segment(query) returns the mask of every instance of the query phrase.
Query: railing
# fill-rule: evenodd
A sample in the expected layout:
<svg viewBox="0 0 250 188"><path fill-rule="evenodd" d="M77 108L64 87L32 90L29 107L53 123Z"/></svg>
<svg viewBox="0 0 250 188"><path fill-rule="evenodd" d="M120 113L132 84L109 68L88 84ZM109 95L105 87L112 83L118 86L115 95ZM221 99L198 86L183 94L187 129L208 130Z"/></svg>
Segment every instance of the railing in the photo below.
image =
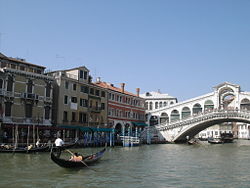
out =
<svg viewBox="0 0 250 188"><path fill-rule="evenodd" d="M2 121L6 123L11 123L26 124L39 124L41 125L45 123L46 124L51 124L50 120L46 120L34 118L30 118L18 117L2 117Z"/></svg>
<svg viewBox="0 0 250 188"><path fill-rule="evenodd" d="M89 107L89 110L92 112L101 112L102 108L101 110L101 107Z"/></svg>
<svg viewBox="0 0 250 188"><path fill-rule="evenodd" d="M0 95L10 97L14 97L14 92L8 91L7 91L4 89L0 89Z"/></svg>
<svg viewBox="0 0 250 188"><path fill-rule="evenodd" d="M210 111L193 116L188 117L188 118L173 122L166 122L156 125L155 126L157 130L166 130L173 129L179 127L181 127L195 123L202 122L210 119L225 118L240 118L249 119L250 121L250 111L246 110L243 110L231 109L229 110L216 110Z"/></svg>

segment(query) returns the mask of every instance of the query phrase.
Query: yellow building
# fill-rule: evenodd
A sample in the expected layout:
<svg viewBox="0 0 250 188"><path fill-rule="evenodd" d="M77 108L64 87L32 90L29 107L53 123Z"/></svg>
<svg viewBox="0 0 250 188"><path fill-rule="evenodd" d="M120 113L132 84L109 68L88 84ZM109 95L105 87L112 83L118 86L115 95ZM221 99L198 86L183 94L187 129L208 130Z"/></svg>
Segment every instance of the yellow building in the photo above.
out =
<svg viewBox="0 0 250 188"><path fill-rule="evenodd" d="M89 70L85 66L79 67L67 70L63 70L47 73L55 78L54 91L53 119L55 120L54 123L59 126L73 126L99 128L106 128L107 124L107 92L105 89L91 83L91 78L89 74Z"/></svg>
<svg viewBox="0 0 250 188"><path fill-rule="evenodd" d="M7 57L0 53L0 117L0 121L5 125L46 125L50 126L52 118L52 93L53 89L52 83L54 79L52 77L44 75L45 67L33 64L27 62L23 59Z"/></svg>

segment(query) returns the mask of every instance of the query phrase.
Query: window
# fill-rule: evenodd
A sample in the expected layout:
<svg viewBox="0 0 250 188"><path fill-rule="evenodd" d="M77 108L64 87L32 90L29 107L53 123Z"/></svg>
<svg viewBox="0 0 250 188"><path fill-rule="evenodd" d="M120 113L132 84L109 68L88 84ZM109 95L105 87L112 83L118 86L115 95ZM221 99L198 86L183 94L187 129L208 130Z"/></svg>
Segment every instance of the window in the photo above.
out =
<svg viewBox="0 0 250 188"><path fill-rule="evenodd" d="M90 88L90 94L94 95L94 89L92 88Z"/></svg>
<svg viewBox="0 0 250 188"><path fill-rule="evenodd" d="M86 71L84 71L84 79L86 80L88 77L88 72Z"/></svg>
<svg viewBox="0 0 250 188"><path fill-rule="evenodd" d="M156 102L155 105L155 109L158 109L158 102Z"/></svg>
<svg viewBox="0 0 250 188"><path fill-rule="evenodd" d="M100 96L100 90L96 90L96 96Z"/></svg>
<svg viewBox="0 0 250 188"><path fill-rule="evenodd" d="M68 89L69 88L69 84L68 81L65 81L65 89Z"/></svg>
<svg viewBox="0 0 250 188"><path fill-rule="evenodd" d="M73 86L73 90L76 91L77 87L77 86L74 82Z"/></svg>
<svg viewBox="0 0 250 188"><path fill-rule="evenodd" d="M8 77L7 87L7 91L8 91L12 92L13 90L13 77L9 76Z"/></svg>
<svg viewBox="0 0 250 188"><path fill-rule="evenodd" d="M82 123L86 123L87 121L87 114L80 112L79 115L79 122Z"/></svg>
<svg viewBox="0 0 250 188"><path fill-rule="evenodd" d="M1 62L1 68L6 67L6 63L5 62Z"/></svg>
<svg viewBox="0 0 250 188"><path fill-rule="evenodd" d="M20 70L25 71L25 67L24 66L20 66Z"/></svg>
<svg viewBox="0 0 250 188"><path fill-rule="evenodd" d="M33 84L32 80L28 80L27 87L27 93L33 93Z"/></svg>
<svg viewBox="0 0 250 188"><path fill-rule="evenodd" d="M72 122L75 122L76 120L76 113L74 112L72 112Z"/></svg>
<svg viewBox="0 0 250 188"><path fill-rule="evenodd" d="M88 107L88 100L84 99L80 99L80 106L83 107Z"/></svg>
<svg viewBox="0 0 250 188"><path fill-rule="evenodd" d="M46 97L50 97L51 89L51 83L47 83L46 86Z"/></svg>
<svg viewBox="0 0 250 188"><path fill-rule="evenodd" d="M105 92L103 90L101 93L101 97L105 97Z"/></svg>
<svg viewBox="0 0 250 188"><path fill-rule="evenodd" d="M77 97L71 97L71 102L73 103L77 103Z"/></svg>
<svg viewBox="0 0 250 188"><path fill-rule="evenodd" d="M80 70L79 73L81 79L83 79L83 70Z"/></svg>
<svg viewBox="0 0 250 188"><path fill-rule="evenodd" d="M88 95L89 91L89 88L86 86L81 86L80 91L83 93L87 93Z"/></svg>
<svg viewBox="0 0 250 188"><path fill-rule="evenodd" d="M105 110L105 103L101 103L101 110Z"/></svg>
<svg viewBox="0 0 250 188"><path fill-rule="evenodd" d="M63 114L63 121L68 121L68 116L67 118L68 114L67 111L64 111Z"/></svg>
<svg viewBox="0 0 250 188"><path fill-rule="evenodd" d="M12 103L10 102L6 102L5 105L5 116L10 117L11 115L11 107Z"/></svg>
<svg viewBox="0 0 250 188"><path fill-rule="evenodd" d="M0 89L4 88L3 87L3 81L4 80L0 79Z"/></svg>
<svg viewBox="0 0 250 188"><path fill-rule="evenodd" d="M45 108L45 118L46 120L50 119L50 108L51 107L47 106Z"/></svg>
<svg viewBox="0 0 250 188"><path fill-rule="evenodd" d="M25 117L27 118L31 118L32 116L32 109L33 105L31 104L26 104L25 107Z"/></svg>
<svg viewBox="0 0 250 188"><path fill-rule="evenodd" d="M66 94L64 97L64 104L68 104L68 96Z"/></svg>
<svg viewBox="0 0 250 188"><path fill-rule="evenodd" d="M11 63L11 68L14 69L16 68L16 65L12 64Z"/></svg>

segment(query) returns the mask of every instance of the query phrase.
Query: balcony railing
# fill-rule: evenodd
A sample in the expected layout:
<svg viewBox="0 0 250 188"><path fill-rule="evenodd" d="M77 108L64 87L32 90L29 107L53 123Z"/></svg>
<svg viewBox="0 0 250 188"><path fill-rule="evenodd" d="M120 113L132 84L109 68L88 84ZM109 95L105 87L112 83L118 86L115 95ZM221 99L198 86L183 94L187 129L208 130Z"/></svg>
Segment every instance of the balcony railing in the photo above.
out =
<svg viewBox="0 0 250 188"><path fill-rule="evenodd" d="M22 93L21 96L22 98L27 99L35 100L39 100L39 95L32 93Z"/></svg>
<svg viewBox="0 0 250 188"><path fill-rule="evenodd" d="M8 91L7 91L4 89L0 89L0 94L1 96L14 97L14 92Z"/></svg>
<svg viewBox="0 0 250 188"><path fill-rule="evenodd" d="M102 108L101 110L101 107L89 107L90 112L101 112Z"/></svg>

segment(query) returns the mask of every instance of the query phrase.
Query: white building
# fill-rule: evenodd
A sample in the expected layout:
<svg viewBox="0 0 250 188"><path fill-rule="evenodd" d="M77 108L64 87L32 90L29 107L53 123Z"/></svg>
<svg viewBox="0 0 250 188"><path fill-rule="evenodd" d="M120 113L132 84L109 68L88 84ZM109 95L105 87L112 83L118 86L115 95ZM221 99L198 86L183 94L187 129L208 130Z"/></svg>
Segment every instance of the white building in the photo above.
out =
<svg viewBox="0 0 250 188"><path fill-rule="evenodd" d="M157 141L155 142L163 141L164 139L162 136L152 125L154 125L158 123L158 120L153 116L152 115L149 121L148 117L150 117L150 115L151 111L159 109L166 107L168 107L177 103L178 102L176 97L173 97L167 94L163 94L159 91L156 92L154 91L150 92L147 92L143 94L140 94L140 97L145 99L145 103L147 124L149 124L151 125L150 129L147 130L150 131L146 134L150 135L151 139L150 138L151 142ZM149 139L148 137L147 139Z"/></svg>
<svg viewBox="0 0 250 188"><path fill-rule="evenodd" d="M178 102L176 97L173 97L167 94L163 94L159 91L157 92L151 91L153 92L147 92L143 94L142 94L139 96L145 99L145 102L146 112L150 112L150 111L158 109L163 107L167 107L174 104Z"/></svg>

